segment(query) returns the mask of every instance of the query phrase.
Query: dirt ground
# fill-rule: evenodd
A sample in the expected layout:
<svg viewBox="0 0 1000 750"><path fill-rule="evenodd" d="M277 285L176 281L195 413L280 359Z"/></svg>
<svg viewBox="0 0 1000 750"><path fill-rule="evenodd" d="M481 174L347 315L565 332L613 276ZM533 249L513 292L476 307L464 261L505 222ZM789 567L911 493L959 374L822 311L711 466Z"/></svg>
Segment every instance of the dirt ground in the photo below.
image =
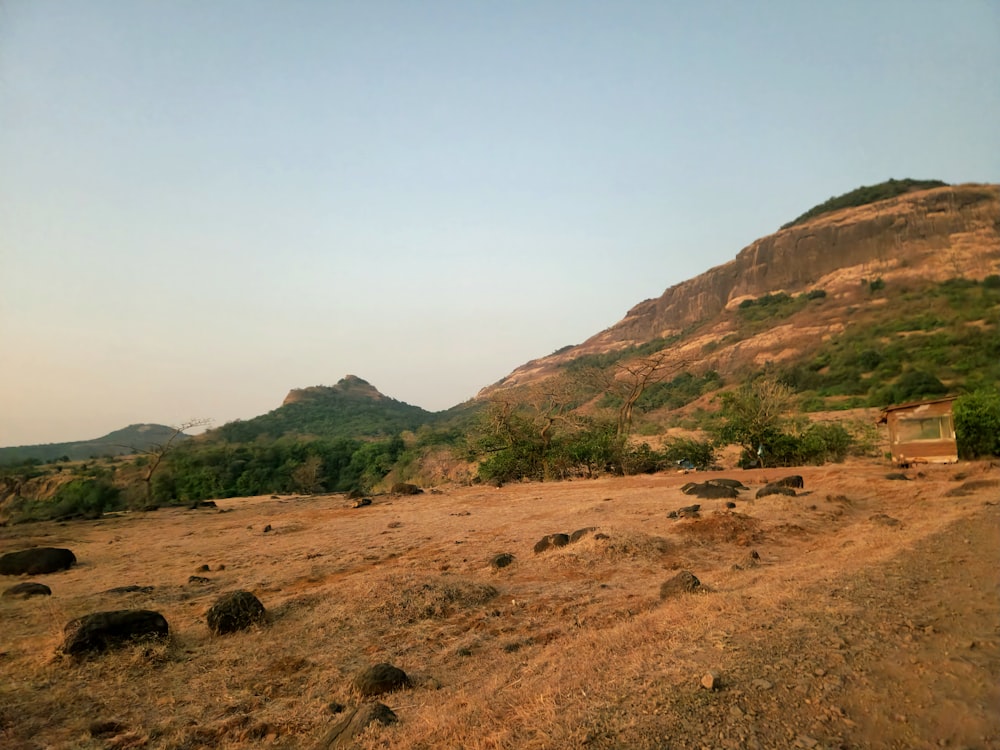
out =
<svg viewBox="0 0 1000 750"><path fill-rule="evenodd" d="M791 471L676 474L502 487L456 487L409 497L375 497L369 507L355 508L343 496L225 499L214 509L170 509L85 522L0 527L0 553L35 545L71 547L80 564L47 577L0 579L0 589L28 579L49 584L53 596L27 599L0 598L0 748L312 748L339 717L336 704L357 705L350 678L367 665L387 661L407 671L415 686L380 698L399 717L396 724L368 729L356 744L371 748L1000 748L1000 469L984 462L907 471L908 480L890 480L884 463L799 468L806 487L797 495L753 499L756 488ZM79 660L58 654L64 623L88 612L127 608L155 609L167 617L171 638ZM221 594L237 589L252 590L268 608L268 624L228 636L211 636L204 612ZM723 500L697 500L679 491L682 484L715 476L735 477L750 486L729 510ZM702 582L701 591L660 599L660 585L684 569ZM570 545L535 554L540 537L594 528ZM702 505L697 518L669 518L669 512L696 502ZM150 591L114 595L107 589L128 585L153 586ZM513 564L497 569L489 562L499 552L513 553ZM717 688L704 689L701 678L714 669Z"/></svg>

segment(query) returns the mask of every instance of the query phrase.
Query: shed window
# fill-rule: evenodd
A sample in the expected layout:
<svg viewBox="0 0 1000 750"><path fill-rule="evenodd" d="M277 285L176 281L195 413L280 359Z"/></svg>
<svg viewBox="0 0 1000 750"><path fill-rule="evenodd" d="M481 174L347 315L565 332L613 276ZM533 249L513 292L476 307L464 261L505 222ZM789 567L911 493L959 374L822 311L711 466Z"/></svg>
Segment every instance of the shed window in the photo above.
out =
<svg viewBox="0 0 1000 750"><path fill-rule="evenodd" d="M908 442L922 440L937 440L948 439L952 437L951 430L950 417L946 416L928 416L930 417L900 419L897 428L898 442Z"/></svg>

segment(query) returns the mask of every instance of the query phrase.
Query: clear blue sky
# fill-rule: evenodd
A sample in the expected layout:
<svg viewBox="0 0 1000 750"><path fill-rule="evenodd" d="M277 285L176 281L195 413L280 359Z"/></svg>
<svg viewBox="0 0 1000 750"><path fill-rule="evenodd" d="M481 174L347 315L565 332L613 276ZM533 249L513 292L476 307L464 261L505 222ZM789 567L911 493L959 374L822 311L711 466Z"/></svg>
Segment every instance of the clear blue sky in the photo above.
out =
<svg viewBox="0 0 1000 750"><path fill-rule="evenodd" d="M463 401L526 361L580 341L616 322L635 304L733 257L743 247L829 196L892 177L938 178L951 182L997 182L1000 175L1000 4L993 0L830 2L474 2L234 0L0 0L0 445L83 439L132 423L250 418L276 407L290 388L334 383L348 372L367 379L388 395L436 411Z"/></svg>

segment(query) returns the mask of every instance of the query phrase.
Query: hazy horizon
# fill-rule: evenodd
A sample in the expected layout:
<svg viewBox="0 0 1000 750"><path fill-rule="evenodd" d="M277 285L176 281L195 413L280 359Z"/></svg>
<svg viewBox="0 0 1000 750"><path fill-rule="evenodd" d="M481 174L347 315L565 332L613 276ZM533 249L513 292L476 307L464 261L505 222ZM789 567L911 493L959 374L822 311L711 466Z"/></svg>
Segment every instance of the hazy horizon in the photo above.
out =
<svg viewBox="0 0 1000 750"><path fill-rule="evenodd" d="M1000 5L986 1L843 3L822 8L800 3L670 5L656 2L512 4L240 1L149 3L103 0L79 3L0 2L0 267L8 287L0 302L0 446L81 441L136 423L176 424L203 416L218 425L274 410L290 389L333 384L350 372L391 397L436 412L461 403L522 364L611 327L633 306L732 258L744 247L831 196L896 177L994 183L1000 179Z"/></svg>

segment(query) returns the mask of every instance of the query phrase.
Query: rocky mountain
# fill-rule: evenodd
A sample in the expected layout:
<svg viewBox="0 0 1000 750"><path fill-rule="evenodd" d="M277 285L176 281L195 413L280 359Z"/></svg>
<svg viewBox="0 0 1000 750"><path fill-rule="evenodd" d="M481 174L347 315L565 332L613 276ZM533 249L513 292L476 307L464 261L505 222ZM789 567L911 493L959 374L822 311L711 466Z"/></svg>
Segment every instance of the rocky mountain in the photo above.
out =
<svg viewBox="0 0 1000 750"><path fill-rule="evenodd" d="M412 430L435 419L435 415L423 409L386 396L368 382L354 375L347 375L333 386L316 386L290 391L279 408L250 420L231 422L206 434L207 439L219 438L233 442L248 442L265 435L274 438L286 435L307 435L334 438L390 437L404 430Z"/></svg>
<svg viewBox="0 0 1000 750"><path fill-rule="evenodd" d="M855 316L859 305L911 312L921 301L902 298L924 287L954 279L979 281L1000 272L1000 185L967 184L919 190L869 204L825 212L757 240L739 252L733 260L665 290L660 297L638 303L622 320L584 342L522 365L499 382L480 391L481 398L499 389L528 384L548 377L580 357L626 351L659 340L667 340L676 359L704 369L725 370L791 359L841 331ZM794 299L807 294L824 301L814 306L813 314L792 322L783 315L749 333L739 313L757 301ZM896 290L899 295L886 294L872 300L872 291Z"/></svg>
<svg viewBox="0 0 1000 750"><path fill-rule="evenodd" d="M0 465L18 463L30 460L48 462L64 458L72 460L82 460L106 456L127 455L142 451L168 440L175 432L174 428L157 424L135 424L112 432L102 437L82 441L0 448ZM182 434L182 439L189 437Z"/></svg>

